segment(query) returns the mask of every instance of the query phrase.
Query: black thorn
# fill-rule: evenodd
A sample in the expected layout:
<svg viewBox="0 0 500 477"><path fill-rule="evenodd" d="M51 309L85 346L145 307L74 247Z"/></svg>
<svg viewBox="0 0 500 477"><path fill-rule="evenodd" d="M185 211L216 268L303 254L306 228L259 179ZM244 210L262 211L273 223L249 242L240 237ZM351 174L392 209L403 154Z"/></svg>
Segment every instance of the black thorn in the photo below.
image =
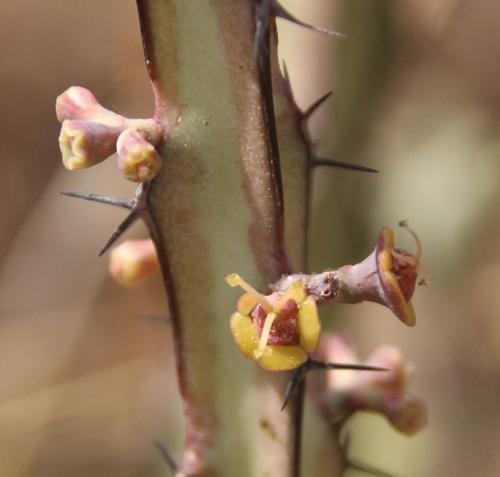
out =
<svg viewBox="0 0 500 477"><path fill-rule="evenodd" d="M312 158L312 165L317 167L324 166L335 167L352 170L374 173L378 173L379 171L375 169L364 166L352 164L330 159L318 158Z"/></svg>
<svg viewBox="0 0 500 477"><path fill-rule="evenodd" d="M333 93L334 92L330 91L323 95L311 104L302 114L302 121L307 121L312 115Z"/></svg>
<svg viewBox="0 0 500 477"><path fill-rule="evenodd" d="M138 209L133 208L124 220L120 223L116 229L112 234L101 250L98 255L99 257L103 255L115 242L134 222L138 219L140 214Z"/></svg>
<svg viewBox="0 0 500 477"><path fill-rule="evenodd" d="M281 407L281 411L283 411L292 397L293 397L300 383L304 377L307 370L307 362L294 370L291 378L289 382L283 398L282 406Z"/></svg>
<svg viewBox="0 0 500 477"><path fill-rule="evenodd" d="M395 477L394 475L385 472L381 470L363 463L355 462L347 460L347 468L349 468L377 477Z"/></svg>
<svg viewBox="0 0 500 477"><path fill-rule="evenodd" d="M376 367L366 365L322 362L309 359L309 360L294 370L291 378L284 395L281 410L282 412L295 393L300 383L304 378L307 372L307 371L316 369L333 370L331 369L344 370L371 371L390 371L386 368Z"/></svg>
<svg viewBox="0 0 500 477"><path fill-rule="evenodd" d="M309 369L337 370L346 370L369 371L391 371L387 368L377 367L367 365L357 364L334 363L328 362L321 362L313 360L309 360L307 363Z"/></svg>
<svg viewBox="0 0 500 477"><path fill-rule="evenodd" d="M292 15L276 0L270 0L271 7L275 16L291 22L295 24L314 31L336 37L345 38L346 35L342 34L342 33L320 27L316 27L310 24L303 22Z"/></svg>
<svg viewBox="0 0 500 477"><path fill-rule="evenodd" d="M158 450L165 461L170 468L173 473L174 474L175 474L180 471L180 466L164 445L157 441L152 442Z"/></svg>
<svg viewBox="0 0 500 477"><path fill-rule="evenodd" d="M61 192L61 194L65 196L83 199L88 201L92 201L102 203L119 207L131 210L134 206L134 202L131 200L117 198L110 196L89 193L69 192Z"/></svg>

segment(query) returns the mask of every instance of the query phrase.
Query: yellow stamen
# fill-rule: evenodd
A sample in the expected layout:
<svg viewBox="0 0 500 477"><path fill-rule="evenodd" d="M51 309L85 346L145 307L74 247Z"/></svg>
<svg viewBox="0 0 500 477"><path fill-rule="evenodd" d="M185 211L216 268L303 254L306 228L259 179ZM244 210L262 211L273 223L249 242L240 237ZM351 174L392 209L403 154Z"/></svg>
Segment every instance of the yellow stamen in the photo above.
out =
<svg viewBox="0 0 500 477"><path fill-rule="evenodd" d="M261 305L267 313L272 312L273 308L267 301L262 294L261 294L256 290L236 273L232 273L225 278L229 286L234 287L239 286L248 293L254 297L255 301Z"/></svg>
<svg viewBox="0 0 500 477"><path fill-rule="evenodd" d="M271 311L266 317L258 347L254 352L254 356L257 360L261 358L264 353L270 333L272 325L277 316L277 313Z"/></svg>

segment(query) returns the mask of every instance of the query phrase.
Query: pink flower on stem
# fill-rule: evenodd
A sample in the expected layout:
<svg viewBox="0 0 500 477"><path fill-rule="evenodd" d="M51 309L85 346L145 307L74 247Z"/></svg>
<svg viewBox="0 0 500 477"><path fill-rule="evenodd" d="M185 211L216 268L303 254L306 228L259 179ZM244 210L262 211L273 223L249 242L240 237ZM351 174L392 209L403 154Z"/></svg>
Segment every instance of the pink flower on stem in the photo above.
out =
<svg viewBox="0 0 500 477"><path fill-rule="evenodd" d="M326 372L325 385L320 397L321 404L326 414L332 422L344 421L354 413L358 411L367 411L380 413L385 416L395 429L407 435L412 435L424 428L426 424L427 418L425 403L419 398L406 392L411 372L410 366L406 364L401 354L397 348L385 345L376 349L363 364L387 368L388 371L381 373L358 373L354 371L340 371L332 370ZM323 337L318 354L323 359L339 363L346 362L353 363L360 362L349 342L343 338L333 333Z"/></svg>
<svg viewBox="0 0 500 477"><path fill-rule="evenodd" d="M311 275L298 274L285 277L274 286L275 291L285 291L293 284L298 282L303 283L307 293L315 298L319 302L330 301L342 303L358 303L364 301L370 301L387 306L401 321L409 326L415 326L416 318L411 301L417 282L418 275L422 272L421 258L422 248L419 237L408 225L406 221L401 221L399 225L407 229L416 240L416 250L413 254L395 246L395 235L392 229L386 227L382 229L373 252L360 263L353 265L346 265L338 269Z"/></svg>
<svg viewBox="0 0 500 477"><path fill-rule="evenodd" d="M117 151L119 166L127 179L136 182L146 182L154 178L160 169L161 163L160 157L155 148L160 142L162 137L159 125L154 119L131 119L103 107L89 90L81 87L73 86L60 95L56 101L56 112L58 119L62 124L59 142L63 163L68 170L81 169L90 167L102 162Z"/></svg>

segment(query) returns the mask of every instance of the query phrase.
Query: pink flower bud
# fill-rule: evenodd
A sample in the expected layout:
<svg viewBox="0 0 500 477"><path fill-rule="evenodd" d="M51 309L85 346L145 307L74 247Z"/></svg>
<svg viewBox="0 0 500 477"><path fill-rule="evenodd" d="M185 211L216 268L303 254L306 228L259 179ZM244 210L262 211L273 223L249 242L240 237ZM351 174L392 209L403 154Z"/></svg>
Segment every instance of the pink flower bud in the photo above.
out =
<svg viewBox="0 0 500 477"><path fill-rule="evenodd" d="M77 120L88 120L115 127L126 127L127 122L127 118L119 114L105 108L99 103L91 92L83 87L73 86L68 89L56 98L56 112L58 120L61 122L68 119Z"/></svg>
<svg viewBox="0 0 500 477"><path fill-rule="evenodd" d="M121 133L117 141L118 163L120 169L128 180L135 182L144 182L153 179L159 171L161 166L161 158L152 144L147 140L147 133L134 128L128 128Z"/></svg>
<svg viewBox="0 0 500 477"><path fill-rule="evenodd" d="M89 119L90 112L100 105L93 94L88 90L84 88L76 86L72 86L56 98L56 114L59 121L62 122L67 119Z"/></svg>
<svg viewBox="0 0 500 477"><path fill-rule="evenodd" d="M426 426L427 420L427 410L424 402L419 398L409 394L396 391L384 390L374 388L370 389L369 388L352 393L345 398L344 407L348 408L350 413L361 411L377 412L383 414L395 429L404 434L408 435L412 435L420 431Z"/></svg>
<svg viewBox="0 0 500 477"><path fill-rule="evenodd" d="M136 284L151 276L158 266L158 260L155 248L151 239L145 240L132 240L126 241L113 249L110 254L110 258L109 269L112 276L120 283L127 286Z"/></svg>
<svg viewBox="0 0 500 477"><path fill-rule="evenodd" d="M64 120L59 137L59 144L62 155L63 163L66 168L71 170L76 169L81 169L90 167L101 162L114 153L116 141L120 133L120 129L93 122L82 120Z"/></svg>
<svg viewBox="0 0 500 477"><path fill-rule="evenodd" d="M342 416L347 417L360 410L378 412L384 415L397 430L406 434L414 434L423 428L426 423L426 410L425 403L420 399L407 393L406 388L408 384L410 367L405 362L399 350L393 347L385 345L377 348L363 364L386 368L390 370L378 373L362 373L354 371L347 371L331 370L326 373L325 386L321 400L325 411L333 421ZM345 338L332 333L323 337L318 353L321 359L329 362L344 363L360 363L351 345Z"/></svg>
<svg viewBox="0 0 500 477"><path fill-rule="evenodd" d="M406 393L388 392L381 391L379 398L381 411L396 429L401 432L408 435L412 435L423 429L427 423L427 411L425 403L420 398Z"/></svg>

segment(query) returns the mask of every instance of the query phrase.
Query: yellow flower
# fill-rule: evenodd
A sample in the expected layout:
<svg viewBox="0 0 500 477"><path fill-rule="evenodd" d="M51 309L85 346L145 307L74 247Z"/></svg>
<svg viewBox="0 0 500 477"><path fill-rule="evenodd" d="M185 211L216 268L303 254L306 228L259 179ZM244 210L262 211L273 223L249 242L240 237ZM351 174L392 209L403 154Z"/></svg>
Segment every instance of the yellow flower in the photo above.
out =
<svg viewBox="0 0 500 477"><path fill-rule="evenodd" d="M225 278L231 287L240 286L245 292L237 302L237 311L230 317L230 324L231 332L241 352L248 358L256 362L264 369L275 371L285 371L295 369L307 361L309 354L317 349L321 327L318 316L315 298L307 295L304 285L300 283L295 283L284 293L276 292L268 296L264 296L252 287L237 274L231 274Z"/></svg>
<svg viewBox="0 0 500 477"><path fill-rule="evenodd" d="M420 240L416 233L409 227L406 221L402 221L398 224L409 231L416 241L417 249L415 253L411 254L395 247L395 239L393 230L385 227L382 230L376 248L375 253L377 273L380 283L383 304L390 308L397 317L406 324L410 326L414 326L416 322L415 312L410 300L414 293L418 275L421 271L422 266L420 260L422 252L422 248Z"/></svg>

